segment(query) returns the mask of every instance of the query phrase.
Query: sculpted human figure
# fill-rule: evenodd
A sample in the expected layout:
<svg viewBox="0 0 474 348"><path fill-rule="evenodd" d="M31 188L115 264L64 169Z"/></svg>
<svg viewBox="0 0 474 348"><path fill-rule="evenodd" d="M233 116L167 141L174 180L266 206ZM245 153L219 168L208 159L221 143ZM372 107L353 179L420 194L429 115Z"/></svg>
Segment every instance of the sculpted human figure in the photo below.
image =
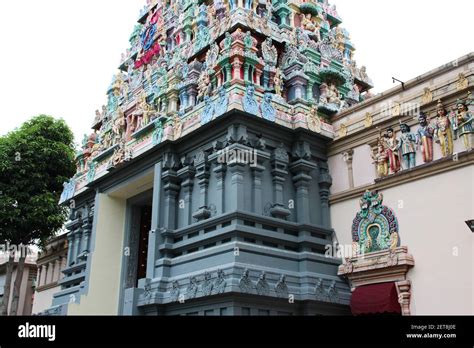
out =
<svg viewBox="0 0 474 348"><path fill-rule="evenodd" d="M410 132L410 127L406 124L401 124L401 130L402 134L398 139L398 149L400 149L403 158L405 163L406 169L413 169L416 165L416 138L414 134Z"/></svg>
<svg viewBox="0 0 474 348"><path fill-rule="evenodd" d="M451 126L451 122L447 114L447 112L442 103L440 99L437 105L437 118L435 122L435 136L436 142L440 145L443 157L451 156L453 153L453 136Z"/></svg>
<svg viewBox="0 0 474 348"><path fill-rule="evenodd" d="M397 147L397 140L395 136L395 134L392 128L389 128L384 136L384 144L387 152L387 156L389 160L390 167L390 171L393 173L397 173L400 169L400 164L399 155Z"/></svg>
<svg viewBox="0 0 474 348"><path fill-rule="evenodd" d="M284 77L283 73L280 68L277 68L275 73L274 80L275 91L277 95L281 97L282 96L282 92L284 81Z"/></svg>
<svg viewBox="0 0 474 348"><path fill-rule="evenodd" d="M420 125L420 129L419 127L416 134L416 143L421 146L422 150L423 160L426 163L433 161L433 141L434 129L429 123L425 114L421 112L418 119Z"/></svg>
<svg viewBox="0 0 474 348"><path fill-rule="evenodd" d="M379 177L381 178L387 176L389 173L389 158L386 150L382 141L379 141L376 154L371 154L373 161L374 164L376 164L377 172Z"/></svg>
<svg viewBox="0 0 474 348"><path fill-rule="evenodd" d="M470 151L472 148L472 137L474 133L474 129L473 125L474 119L473 114L469 111L467 106L468 100L464 101L458 100L456 104L457 109L456 118L456 122L455 131L457 136L463 139L463 143L467 151ZM469 99L470 94L467 98Z"/></svg>

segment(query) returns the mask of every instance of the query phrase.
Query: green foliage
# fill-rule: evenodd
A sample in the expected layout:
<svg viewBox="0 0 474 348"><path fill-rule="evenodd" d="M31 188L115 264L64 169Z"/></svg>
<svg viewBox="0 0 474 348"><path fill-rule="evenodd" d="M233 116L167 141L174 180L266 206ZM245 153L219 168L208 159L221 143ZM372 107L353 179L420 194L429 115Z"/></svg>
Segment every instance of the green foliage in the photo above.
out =
<svg viewBox="0 0 474 348"><path fill-rule="evenodd" d="M63 189L63 183L75 174L74 155L74 138L72 132L63 120L56 120L50 116L40 115L25 123L19 128L0 138L0 242L7 241L13 244L31 244L36 240L44 240L60 230L67 216L67 208L57 205Z"/></svg>

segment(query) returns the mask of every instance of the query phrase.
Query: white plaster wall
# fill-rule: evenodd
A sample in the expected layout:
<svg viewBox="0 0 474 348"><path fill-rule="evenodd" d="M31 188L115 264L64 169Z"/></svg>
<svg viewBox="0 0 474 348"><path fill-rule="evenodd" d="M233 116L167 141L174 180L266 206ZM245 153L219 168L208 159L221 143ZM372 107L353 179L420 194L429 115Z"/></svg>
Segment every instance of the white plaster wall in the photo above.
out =
<svg viewBox="0 0 474 348"><path fill-rule="evenodd" d="M333 194L349 189L349 183L347 166L343 159L342 153L337 155L329 157L328 162L329 170L331 175L333 179L333 184L331 188L331 193Z"/></svg>
<svg viewBox="0 0 474 348"><path fill-rule="evenodd" d="M369 145L365 145L354 148L353 163L354 187L367 185L372 183L376 178L376 172L375 165L372 164L371 153L371 149Z"/></svg>
<svg viewBox="0 0 474 348"><path fill-rule="evenodd" d="M91 271L89 281L89 289L86 295L81 296L80 304L70 304L68 311L69 315L118 315L118 307L122 258L123 252L123 245L125 226L126 201L124 199L114 198L104 194L99 194L97 227L95 237L95 244L91 256Z"/></svg>
<svg viewBox="0 0 474 348"><path fill-rule="evenodd" d="M416 315L474 315L474 266L474 235L464 222L474 217L474 167L473 165L401 185L381 191L384 196L384 204L393 209L399 220L401 244L408 247L409 252L414 256L415 266L407 275L412 282L412 313ZM359 209L359 197L330 206L332 223L340 243L351 244L351 229L352 221Z"/></svg>
<svg viewBox="0 0 474 348"><path fill-rule="evenodd" d="M32 313L35 314L41 313L45 310L49 309L52 305L52 299L54 294L59 292L60 290L61 292L61 288L62 287L58 286L53 288L34 293L34 297Z"/></svg>

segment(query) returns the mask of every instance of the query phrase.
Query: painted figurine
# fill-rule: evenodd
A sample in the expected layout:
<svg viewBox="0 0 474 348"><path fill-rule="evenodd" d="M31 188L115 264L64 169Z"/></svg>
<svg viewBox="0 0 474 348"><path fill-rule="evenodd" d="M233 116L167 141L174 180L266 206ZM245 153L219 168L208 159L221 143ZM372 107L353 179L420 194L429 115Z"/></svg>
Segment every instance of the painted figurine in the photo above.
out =
<svg viewBox="0 0 474 348"><path fill-rule="evenodd" d="M397 146L401 153L405 163L406 169L413 169L416 165L416 136L410 132L410 127L406 124L401 124L400 126L402 134L398 139L398 144Z"/></svg>
<svg viewBox="0 0 474 348"><path fill-rule="evenodd" d="M435 138L436 142L440 145L443 157L451 156L453 153L453 136L451 128L451 123L443 104L439 99L437 106L437 118L435 124Z"/></svg>
<svg viewBox="0 0 474 348"><path fill-rule="evenodd" d="M466 150L469 151L472 149L472 138L474 131L473 124L474 118L472 113L468 109L469 98L470 93L465 101L457 100L456 105L457 109L456 118L455 117L456 123L454 127L456 136L462 138Z"/></svg>
<svg viewBox="0 0 474 348"><path fill-rule="evenodd" d="M397 141L395 135L395 134L392 128L389 128L384 136L384 141L390 166L390 170L392 174L396 173L401 170L400 169L400 164L399 155L397 147Z"/></svg>
<svg viewBox="0 0 474 348"><path fill-rule="evenodd" d="M277 95L281 97L284 83L284 75L280 68L277 68L275 73L274 80L274 84L276 96Z"/></svg>
<svg viewBox="0 0 474 348"><path fill-rule="evenodd" d="M373 154L371 154L373 161L374 164L376 164L377 172L379 178L381 178L386 177L389 173L389 158L383 142L384 141L380 140L379 141L377 149L377 153Z"/></svg>
<svg viewBox="0 0 474 348"><path fill-rule="evenodd" d="M418 119L420 127L417 131L416 136L416 141L417 145L421 145L422 149L423 161L426 163L433 161L433 141L434 129L429 123L425 114L421 112Z"/></svg>

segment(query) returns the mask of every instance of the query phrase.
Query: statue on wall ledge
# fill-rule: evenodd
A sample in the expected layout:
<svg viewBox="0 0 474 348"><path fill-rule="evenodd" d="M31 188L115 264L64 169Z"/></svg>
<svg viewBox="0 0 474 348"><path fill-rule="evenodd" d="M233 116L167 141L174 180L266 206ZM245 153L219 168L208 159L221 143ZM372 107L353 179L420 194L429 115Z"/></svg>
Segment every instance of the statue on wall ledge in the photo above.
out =
<svg viewBox="0 0 474 348"><path fill-rule="evenodd" d="M258 115L258 112L259 108L257 103L255 99L255 87L252 85L248 85L246 89L246 92L242 100L243 107L244 111L254 115Z"/></svg>
<svg viewBox="0 0 474 348"><path fill-rule="evenodd" d="M284 84L284 75L280 68L276 68L276 70L274 78L274 82L275 92L277 96L282 97L282 92Z"/></svg>
<svg viewBox="0 0 474 348"><path fill-rule="evenodd" d="M474 119L473 114L468 110L468 106L470 102L470 93L468 93L467 99L463 101L458 99L456 103L457 112L456 113L454 129L456 137L462 138L466 150L468 151L472 150L472 139L474 132L474 126L473 128Z"/></svg>
<svg viewBox="0 0 474 348"><path fill-rule="evenodd" d="M400 171L400 164L399 153L397 147L397 140L393 129L389 128L386 132L384 136L384 145L386 149L391 173L394 174Z"/></svg>
<svg viewBox="0 0 474 348"><path fill-rule="evenodd" d="M453 153L453 136L451 126L451 122L449 118L446 110L440 99L439 99L437 106L437 117L435 123L435 141L440 145L443 157L451 156Z"/></svg>
<svg viewBox="0 0 474 348"><path fill-rule="evenodd" d="M377 151L375 154L371 152L371 156L373 160L373 162L376 166L378 177L381 178L388 176L389 172L389 157L386 149L385 148L384 143L382 139L379 139L377 147Z"/></svg>
<svg viewBox="0 0 474 348"><path fill-rule="evenodd" d="M421 145L422 150L423 160L426 163L433 161L433 143L434 129L429 122L425 113L420 113L418 120L421 127L417 130L416 137L416 141L417 145Z"/></svg>
<svg viewBox="0 0 474 348"><path fill-rule="evenodd" d="M392 209L382 205L384 196L376 191L366 191L360 201L360 210L353 221L352 228L353 249L357 255L362 255L368 253L386 250L392 250L400 246L398 221Z"/></svg>
<svg viewBox="0 0 474 348"><path fill-rule="evenodd" d="M406 169L413 169L416 165L416 136L410 131L410 127L406 124L402 123L400 126L402 134L397 140L398 142L397 146L401 153L404 160Z"/></svg>

